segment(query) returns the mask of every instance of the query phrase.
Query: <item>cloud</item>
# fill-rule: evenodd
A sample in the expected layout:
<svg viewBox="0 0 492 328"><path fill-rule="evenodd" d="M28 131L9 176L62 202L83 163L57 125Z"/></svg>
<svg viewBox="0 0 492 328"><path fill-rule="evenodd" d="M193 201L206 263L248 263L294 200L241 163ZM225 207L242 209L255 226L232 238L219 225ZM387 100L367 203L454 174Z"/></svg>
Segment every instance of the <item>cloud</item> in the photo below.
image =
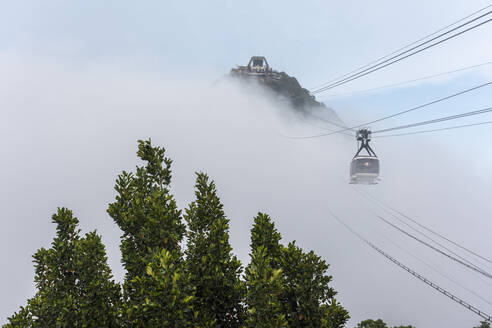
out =
<svg viewBox="0 0 492 328"><path fill-rule="evenodd" d="M0 67L0 101L2 128L0 146L5 154L0 173L0 190L4 237L0 242L1 256L6 264L0 276L1 288L5 295L0 302L2 319L11 314L33 293L33 270L30 256L37 248L48 245L55 231L49 219L57 206L68 206L79 218L84 232L96 228L102 234L116 278L121 280L123 273L119 260L119 231L104 210L114 197L113 185L117 174L123 170L132 170L138 162L135 155L137 139L152 138L153 143L167 147L167 155L174 159L172 190L182 208L193 198L194 171L205 171L215 180L226 211L231 220L231 239L234 251L244 263L248 261L249 233L253 216L260 210L272 215L286 242L295 239L302 248L314 250L329 262L339 300L348 308L355 322L368 317L381 317L393 323L408 322L420 327L430 327L437 322L446 327L462 327L477 322L475 317L398 269L362 244L328 216L328 209L332 209L363 233L380 245L438 281L443 280L379 237L384 234L416 253L430 258L443 270L487 295L490 285L438 258L377 223L367 212L367 208L348 185L348 165L355 149L354 140L343 136L306 140L287 139L280 135L305 135L320 132L317 128L298 120L290 110L253 86L239 86L226 80L211 84L216 77L198 76L163 76L142 72L128 72L102 66L78 67L66 62L55 63L15 56L2 56ZM487 215L492 209L486 198L490 185L489 162L476 163L472 157L457 154L444 143L419 137L397 141L375 142L375 148L382 160L382 184L369 188L375 194L444 233L480 252L486 252L492 245L487 233L492 227ZM445 282L446 286L459 293L465 293L457 287ZM479 300L464 294L478 304Z"/></svg>

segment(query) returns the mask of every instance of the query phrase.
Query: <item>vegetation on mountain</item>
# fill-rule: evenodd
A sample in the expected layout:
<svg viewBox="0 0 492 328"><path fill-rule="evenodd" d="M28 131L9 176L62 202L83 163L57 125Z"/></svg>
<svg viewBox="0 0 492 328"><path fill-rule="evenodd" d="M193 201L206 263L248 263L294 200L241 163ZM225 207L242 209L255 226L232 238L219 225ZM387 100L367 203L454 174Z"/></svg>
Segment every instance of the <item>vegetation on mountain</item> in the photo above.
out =
<svg viewBox="0 0 492 328"><path fill-rule="evenodd" d="M325 113L326 117L339 122L340 120L335 111L327 106L322 102L316 100L315 96L311 95L308 89L302 87L297 78L291 76L284 72L276 72L275 77L267 76L242 74L242 75L233 74L233 77L247 81L254 81L279 98L279 100L287 101L293 109L305 115L320 113Z"/></svg>
<svg viewBox="0 0 492 328"><path fill-rule="evenodd" d="M328 109L322 102L318 102L315 97L311 95L307 89L303 88L295 77L290 76L284 72L280 72L280 77L278 80L274 79L266 79L262 80L263 84L268 87L276 93L290 100L294 108L302 110L306 110L314 108L319 108Z"/></svg>

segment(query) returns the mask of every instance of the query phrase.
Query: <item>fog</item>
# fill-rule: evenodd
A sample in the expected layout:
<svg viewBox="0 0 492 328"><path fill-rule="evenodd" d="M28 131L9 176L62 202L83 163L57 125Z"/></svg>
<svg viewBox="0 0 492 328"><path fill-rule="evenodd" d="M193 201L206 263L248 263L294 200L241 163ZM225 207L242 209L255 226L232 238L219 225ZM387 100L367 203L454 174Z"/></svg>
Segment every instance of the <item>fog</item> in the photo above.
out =
<svg viewBox="0 0 492 328"><path fill-rule="evenodd" d="M348 185L348 165L355 150L354 139L341 134L324 138L296 140L284 136L312 135L330 127L324 121L312 120L307 124L286 105L253 85L239 85L223 78L216 82L217 76L162 76L139 72L122 72L101 67L83 68L70 65L2 58L0 82L0 144L3 153L0 174L0 199L2 211L2 235L0 247L3 269L0 274L0 318L2 323L34 293L32 255L39 247L48 246L56 230L50 218L58 206L70 207L78 218L83 232L95 229L102 235L115 278L120 281L123 275L119 250L120 232L106 212L107 204L114 199L114 181L119 171L132 169L140 163L136 157L136 140L151 138L154 145L165 146L167 155L173 159L172 191L182 209L193 199L194 172L205 171L215 180L227 214L231 221L231 242L235 253L245 265L248 261L249 230L257 211L267 212L273 217L285 243L294 239L305 250L313 250L328 262L338 300L349 310L352 317L349 327L366 318L381 318L391 324L411 324L417 327L473 327L480 318L428 287L363 244L329 215L331 209L360 233L412 268L488 313L492 312L492 306L442 277L390 242L387 238L429 262L447 275L490 300L492 293L491 282L444 259L378 222L369 211L370 206ZM490 257L492 245L490 158L465 145L450 145L443 139L426 136L376 139L373 146L381 159L382 180L379 185L362 188L454 240ZM353 116L338 112L343 119L354 120ZM369 118L359 113L358 120Z"/></svg>

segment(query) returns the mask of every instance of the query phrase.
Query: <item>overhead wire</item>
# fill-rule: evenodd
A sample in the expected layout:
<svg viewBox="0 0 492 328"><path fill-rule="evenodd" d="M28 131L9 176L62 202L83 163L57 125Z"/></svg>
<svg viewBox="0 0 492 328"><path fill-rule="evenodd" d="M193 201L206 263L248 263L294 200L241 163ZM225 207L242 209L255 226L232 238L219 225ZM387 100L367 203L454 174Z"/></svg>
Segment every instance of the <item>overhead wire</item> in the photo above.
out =
<svg viewBox="0 0 492 328"><path fill-rule="evenodd" d="M306 119L302 116L299 116L300 120L304 123L317 128L320 129L327 131L334 131L331 129L327 129L329 128L319 126L313 123ZM348 136L353 137L353 134L346 132L342 132L341 134ZM321 121L326 123L333 124L331 121L327 121L321 120Z"/></svg>
<svg viewBox="0 0 492 328"><path fill-rule="evenodd" d="M389 238L383 235L380 235L385 239L393 245L421 263L439 275L443 277L447 280L478 298L487 304L492 305L492 302L487 299L473 290L464 285L453 278L442 272L434 266L429 263L418 256L407 250L393 241Z"/></svg>
<svg viewBox="0 0 492 328"><path fill-rule="evenodd" d="M460 262L462 261L469 265L468 268L473 267L475 271L488 273L487 272L471 261L458 254L451 249L439 242L430 237L426 234L412 226L383 207L379 205L384 211L392 216L392 217L408 227L426 238L446 251L453 255L445 254L445 252L438 249L409 233L403 229L393 224L382 217L375 212L371 210L370 211L381 220L387 224L398 230L406 235L432 249L449 258L462 264L464 264ZM356 188L352 187L352 189L362 196L367 200L371 201L364 193ZM378 205L378 204L373 201L373 203Z"/></svg>
<svg viewBox="0 0 492 328"><path fill-rule="evenodd" d="M367 89L359 90L338 94L328 95L323 98L336 98L345 96L354 95L376 91L385 89L392 88L420 81L427 80L459 72L469 70L480 67L485 66L492 64L492 60L484 63L473 65L436 74L426 76L414 79L396 83L385 85L378 87Z"/></svg>
<svg viewBox="0 0 492 328"><path fill-rule="evenodd" d="M369 202L379 207L396 219L410 228L415 231L419 233L444 249L464 260L469 264L474 265L473 263L465 259L458 254L448 248L430 237L421 231L410 225L398 217L392 212L388 209L371 198L369 193L359 189L352 186L352 189L361 195ZM422 263L437 273L453 283L489 304L492 305L492 302L486 299L482 296L450 277L441 272L437 269L419 257L413 254L396 243L387 237L383 235L381 236L386 239L391 243ZM378 214L371 210L374 215Z"/></svg>
<svg viewBox="0 0 492 328"><path fill-rule="evenodd" d="M332 216L365 243L385 257L417 278L441 293L488 321L492 323L492 317L437 285L400 262L373 244L356 232L330 211ZM362 72L356 73L357 77L349 77L342 81L336 82L332 87L347 83L356 78L359 78L372 72L378 70L423 51L464 33L477 27L492 21L492 18L470 28L460 32L436 43L387 64L371 71L371 68ZM433 104L491 84L492 81L484 84L423 105L380 119L353 127L345 127L341 130L331 132L326 134L308 137L318 137L331 134L340 133L360 127L364 125L375 123L390 118L407 113L407 112L419 109ZM384 132L435 123L447 120L455 119L468 116L481 114L492 110L492 108L488 108L487 111L482 110L445 117L428 121L420 122L394 128L377 131L378 132ZM412 236L421 242L426 244L442 254L447 256L465 266L484 275L492 279L492 275L476 267L458 259L444 252L408 233L409 236ZM480 18L492 13L491 11L484 15L443 34L441 37ZM405 231L384 218L378 215L378 218L382 220L403 232ZM459 285L489 304L491 303L471 290ZM326 90L317 90L312 93L318 93ZM429 43L437 38L432 39L423 44ZM438 76L446 74L445 72L437 75ZM416 48L404 52L408 53ZM384 62L392 61L391 58ZM464 69L454 70L456 71L465 70ZM381 62L376 66L381 66ZM460 284L454 281L458 285ZM492 6L490 5L485 8Z"/></svg>
<svg viewBox="0 0 492 328"><path fill-rule="evenodd" d="M344 78L339 81L332 83L316 90L311 91L311 94L317 94L339 86L360 78L394 64L428 49L429 49L454 38L479 27L492 21L492 19L489 19L472 26L464 30L458 32L441 40L435 42L421 49L417 49L424 45L436 40L443 36L452 32L471 23L492 13L492 11L488 11L488 12L442 34L401 53L383 61L375 65L369 67L359 72ZM400 57L405 54L406 56Z"/></svg>
<svg viewBox="0 0 492 328"><path fill-rule="evenodd" d="M428 49L438 45L444 42L463 34L464 33L481 26L492 21L492 18L471 27L465 30L432 44L407 55L403 56L381 66L379 66L364 72L365 73L360 73L353 77L349 78L337 83L312 92L312 94L317 94L331 89L347 83L365 76L369 74L382 69L386 67L401 61ZM492 11L488 13L492 13Z"/></svg>
<svg viewBox="0 0 492 328"><path fill-rule="evenodd" d="M483 88L492 84L492 81L490 81L452 94L429 102L420 105L386 116L367 122L350 127L334 131L327 133L320 134L307 136L292 136L288 138L295 139L306 139L322 137L331 135L359 128L365 126L383 121L392 118L427 107L446 100L454 98L473 91Z"/></svg>
<svg viewBox="0 0 492 328"><path fill-rule="evenodd" d="M335 126L339 128L343 128L343 129L347 128L347 125L330 120L324 118L314 114L315 113L309 113L308 111L307 115L328 124Z"/></svg>
<svg viewBox="0 0 492 328"><path fill-rule="evenodd" d="M423 276L385 252L380 248L375 245L352 228L330 210L328 210L330 214L334 219L362 241L376 251L398 266L429 286L471 311L487 321L492 322L492 316L482 311L476 307L467 302L451 293Z"/></svg>
<svg viewBox="0 0 492 328"><path fill-rule="evenodd" d="M387 224L404 234L422 244L428 247L446 257L472 270L492 280L492 274L480 268L473 265L468 264L467 262L460 259L441 250L428 243L399 227L394 224L380 215L377 215L378 218Z"/></svg>
<svg viewBox="0 0 492 328"><path fill-rule="evenodd" d="M430 133L448 130L451 130L461 128L477 126L483 125L492 124L492 121L483 121L485 122L481 122L469 124L454 126L442 128L427 130L418 131L405 133L392 134L386 135L381 135L373 136L373 138L378 138L393 137L404 136L420 134L426 133Z"/></svg>
<svg viewBox="0 0 492 328"><path fill-rule="evenodd" d="M475 256L480 259L492 264L492 260L483 256L472 250L458 243L430 228L421 223L402 212L375 197L368 192L364 192L367 196L371 198L375 203L379 203L383 207L387 208L392 211L398 214L404 218L422 228L436 236L450 243L468 253Z"/></svg>
<svg viewBox="0 0 492 328"><path fill-rule="evenodd" d="M323 122L330 124L339 128L347 129L346 128L348 127L345 124L337 123L330 120L327 120L320 117L316 115L312 114L311 115L311 116Z"/></svg>
<svg viewBox="0 0 492 328"><path fill-rule="evenodd" d="M370 62L367 64L345 74L322 84L312 88L312 90L318 89L331 83L335 81L339 80L352 74L374 64L395 54L422 41L443 31L485 10L492 7L492 4L490 4L456 21L441 28L436 31L431 33L396 50L390 53Z"/></svg>
<svg viewBox="0 0 492 328"><path fill-rule="evenodd" d="M403 129L411 128L419 126L438 123L470 116L478 115L487 113L492 112L492 106L484 109L472 111L459 114L443 117L435 119L408 124L379 130L373 131L372 130L372 134L387 132Z"/></svg>

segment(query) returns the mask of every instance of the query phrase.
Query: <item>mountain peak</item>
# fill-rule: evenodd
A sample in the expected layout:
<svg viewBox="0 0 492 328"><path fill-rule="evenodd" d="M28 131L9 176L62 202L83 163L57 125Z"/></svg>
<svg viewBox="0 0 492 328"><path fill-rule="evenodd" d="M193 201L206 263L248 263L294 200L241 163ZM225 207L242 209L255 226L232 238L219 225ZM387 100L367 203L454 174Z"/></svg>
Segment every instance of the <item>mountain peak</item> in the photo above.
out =
<svg viewBox="0 0 492 328"><path fill-rule="evenodd" d="M285 73L274 70L268 63L267 59L263 56L253 56L245 66L239 66L232 68L230 73L232 77L248 80L255 80L261 85L266 87L277 95L288 100L294 109L305 114L324 113L324 117L329 117L340 121L336 113L321 102L317 101L315 97L305 88L304 89L296 78Z"/></svg>

